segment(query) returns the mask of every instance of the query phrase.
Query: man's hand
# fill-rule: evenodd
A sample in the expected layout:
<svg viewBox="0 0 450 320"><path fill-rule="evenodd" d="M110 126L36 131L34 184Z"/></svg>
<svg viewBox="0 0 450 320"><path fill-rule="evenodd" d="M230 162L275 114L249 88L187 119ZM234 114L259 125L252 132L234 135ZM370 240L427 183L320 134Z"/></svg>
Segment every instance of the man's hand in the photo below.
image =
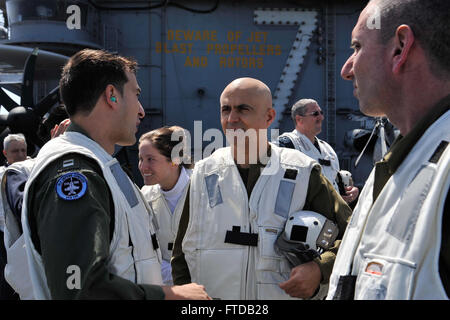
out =
<svg viewBox="0 0 450 320"><path fill-rule="evenodd" d="M194 283L184 284L186 285L174 286L163 286L162 288L165 294L165 300L212 300L206 292L204 286Z"/></svg>
<svg viewBox="0 0 450 320"><path fill-rule="evenodd" d="M345 187L346 193L347 194L342 196L342 197L347 203L351 203L352 202L358 197L359 193L359 189L357 187L351 186L347 186L349 187Z"/></svg>
<svg viewBox="0 0 450 320"><path fill-rule="evenodd" d="M322 275L318 264L313 261L294 267L291 271L290 278L286 281L279 284L280 288L284 290L288 294L292 297L294 297L306 299L312 297L318 287L319 287Z"/></svg>
<svg viewBox="0 0 450 320"><path fill-rule="evenodd" d="M70 124L70 119L65 119L58 125L54 125L56 126L52 129L51 130L51 139L55 138L64 133L67 128Z"/></svg>

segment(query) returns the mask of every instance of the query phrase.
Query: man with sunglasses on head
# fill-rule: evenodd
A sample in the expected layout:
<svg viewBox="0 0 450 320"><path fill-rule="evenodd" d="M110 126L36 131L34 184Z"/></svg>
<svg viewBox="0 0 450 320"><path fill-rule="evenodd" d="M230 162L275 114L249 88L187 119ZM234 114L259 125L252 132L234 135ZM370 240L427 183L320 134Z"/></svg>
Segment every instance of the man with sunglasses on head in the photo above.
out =
<svg viewBox="0 0 450 320"><path fill-rule="evenodd" d="M278 137L278 146L297 149L320 163L322 167L322 172L330 181L339 193L339 188L337 180L340 169L338 157L332 147L326 142L316 137L321 131L324 118L323 112L317 102L312 99L301 99L294 104L291 110L291 115L295 125L295 129L291 132L284 133ZM360 190L354 186L346 186L344 195L341 193L342 198L349 204L356 200Z"/></svg>

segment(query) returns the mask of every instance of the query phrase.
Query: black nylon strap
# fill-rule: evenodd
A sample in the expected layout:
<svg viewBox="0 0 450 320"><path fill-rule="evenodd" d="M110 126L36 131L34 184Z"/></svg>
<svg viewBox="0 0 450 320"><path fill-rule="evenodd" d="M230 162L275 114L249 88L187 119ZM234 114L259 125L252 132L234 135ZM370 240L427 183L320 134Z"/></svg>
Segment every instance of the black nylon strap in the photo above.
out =
<svg viewBox="0 0 450 320"><path fill-rule="evenodd" d="M158 240L157 242L156 234L153 234L151 235L152 243L154 250L157 250L159 247Z"/></svg>
<svg viewBox="0 0 450 320"><path fill-rule="evenodd" d="M286 169L284 176L285 179L297 180L296 179L298 173L298 170L292 169Z"/></svg>
<svg viewBox="0 0 450 320"><path fill-rule="evenodd" d="M447 147L449 143L448 141L441 141L441 142L434 152L432 156L429 160L429 162L437 164L439 161L442 155Z"/></svg>
<svg viewBox="0 0 450 320"><path fill-rule="evenodd" d="M322 159L318 159L320 165L329 166L331 166L331 161L329 160Z"/></svg>
<svg viewBox="0 0 450 320"><path fill-rule="evenodd" d="M238 226L233 226L233 227L232 231L228 231L226 232L225 243L229 243L242 245L253 246L257 246L258 242L258 234L256 233L246 233L240 232L240 227Z"/></svg>
<svg viewBox="0 0 450 320"><path fill-rule="evenodd" d="M333 298L333 300L354 300L355 288L357 277L358 276L351 275L348 275L344 276L340 276L338 282L338 283L335 294Z"/></svg>

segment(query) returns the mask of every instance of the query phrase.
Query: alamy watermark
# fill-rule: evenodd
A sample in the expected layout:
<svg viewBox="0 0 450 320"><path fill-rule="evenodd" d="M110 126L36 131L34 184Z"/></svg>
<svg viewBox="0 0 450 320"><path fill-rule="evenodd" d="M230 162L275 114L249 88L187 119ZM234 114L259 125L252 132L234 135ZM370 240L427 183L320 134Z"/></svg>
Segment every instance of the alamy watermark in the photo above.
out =
<svg viewBox="0 0 450 320"><path fill-rule="evenodd" d="M67 267L66 272L69 275L66 281L66 287L70 290L76 289L80 290L81 288L81 270L79 266L75 265L71 265Z"/></svg>
<svg viewBox="0 0 450 320"><path fill-rule="evenodd" d="M373 5L369 17L367 18L366 25L369 30L373 30L375 29L379 30L381 27L381 14L380 7L377 5Z"/></svg>
<svg viewBox="0 0 450 320"><path fill-rule="evenodd" d="M70 15L66 20L66 25L69 30L71 30L75 29L80 30L81 28L81 10L79 6L77 5L71 5L67 7L66 12L66 13Z"/></svg>
<svg viewBox="0 0 450 320"><path fill-rule="evenodd" d="M212 128L208 129L203 132L202 121L194 121L194 139L192 139L190 132L186 130L182 131L174 131L171 137L171 141L178 141L183 138L172 150L171 155L171 160L175 163L184 163L189 164L197 162L209 156L216 150L227 146L231 146L231 152L236 163L240 165L260 163L266 165L265 174L273 174L279 169L279 159L268 156L267 141L275 141L279 135L279 129L270 129L270 139L268 136L268 129L248 129L244 131L243 129L226 129L225 135L226 139L224 140L223 131L216 128ZM184 156L191 153L192 148L194 150L193 154L193 158ZM203 142L211 142L202 149Z"/></svg>

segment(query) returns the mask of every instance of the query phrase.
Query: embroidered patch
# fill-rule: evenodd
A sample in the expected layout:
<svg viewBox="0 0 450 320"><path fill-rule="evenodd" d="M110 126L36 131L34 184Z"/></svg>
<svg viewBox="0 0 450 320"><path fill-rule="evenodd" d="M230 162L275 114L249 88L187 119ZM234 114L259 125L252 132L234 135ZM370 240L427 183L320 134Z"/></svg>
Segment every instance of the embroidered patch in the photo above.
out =
<svg viewBox="0 0 450 320"><path fill-rule="evenodd" d="M58 195L61 199L68 200L76 200L82 197L86 193L87 187L87 181L86 177L82 174L77 172L71 172L63 175L59 178L56 184L56 191Z"/></svg>
<svg viewBox="0 0 450 320"><path fill-rule="evenodd" d="M279 142L279 146L282 147L288 148L295 149L295 147L293 143L289 137L285 136L281 136L278 138Z"/></svg>
<svg viewBox="0 0 450 320"><path fill-rule="evenodd" d="M65 168L69 167L74 166L74 159L70 159L68 160L64 160L63 163L63 168Z"/></svg>

